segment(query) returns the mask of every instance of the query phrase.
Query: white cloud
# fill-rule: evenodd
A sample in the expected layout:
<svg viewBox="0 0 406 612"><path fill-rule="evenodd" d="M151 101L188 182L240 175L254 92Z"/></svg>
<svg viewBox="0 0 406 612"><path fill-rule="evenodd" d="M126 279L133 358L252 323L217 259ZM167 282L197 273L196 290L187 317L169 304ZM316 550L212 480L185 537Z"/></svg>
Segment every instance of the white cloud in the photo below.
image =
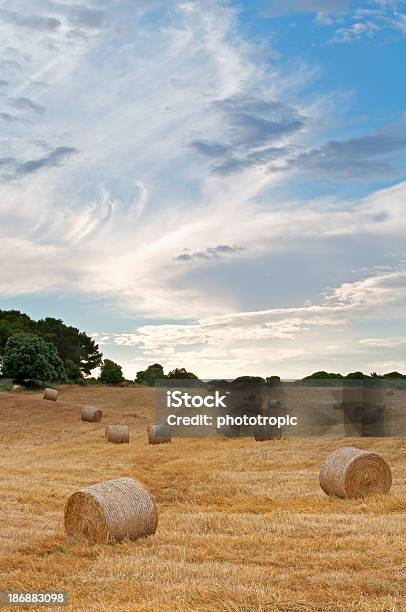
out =
<svg viewBox="0 0 406 612"><path fill-rule="evenodd" d="M331 38L332 42L348 43L361 38L365 36L371 38L381 29L379 25L371 21L367 21L365 22L357 22L348 27L339 28L332 39Z"/></svg>
<svg viewBox="0 0 406 612"><path fill-rule="evenodd" d="M302 376L314 370L327 369L346 372L360 368L360 360L366 371L375 371L383 360L377 360L370 353L371 348L399 349L405 344L404 338L361 338L355 343L357 322L370 320L375 325L385 326L388 317L392 320L402 320L406 295L406 268L402 267L352 283L346 283L332 291L319 305L310 305L294 308L283 308L252 312L237 312L227 315L198 320L194 324L171 325L142 325L135 332L122 334L96 334L97 341L106 346L136 347L139 358L137 363L127 362L126 371L128 376L132 376L136 369L158 360L166 364L169 369L178 365L180 361L204 377L250 374L268 375L271 368L277 368L277 374ZM331 337L336 340L336 345L331 346Z"/></svg>
<svg viewBox="0 0 406 612"><path fill-rule="evenodd" d="M145 314L174 317L202 316L231 309L230 299L202 295L198 286L181 289L177 283L185 270L173 260L186 248L201 254L219 245L239 245L238 238L254 250L263 249L269 233L281 235L288 220L285 213L266 214L256 208L255 197L279 180L255 163L233 179L212 175L205 161L191 152L190 143L213 133L222 133L225 111L240 133L233 141L247 155L268 143L260 139L258 120L267 122L269 139L274 133L288 145L295 122L301 122L301 109L289 108L289 99L308 75L301 65L298 73L279 75L263 63L252 61L253 48L237 33L235 11L219 2L170 3L157 24L156 16L139 21L136 7L121 2L103 6L104 16L95 35L90 13L83 21L88 36L70 42L71 18L80 5L44 2L37 6L27 0L17 5L23 15L59 15L62 25L55 28L46 40L33 25L33 37L21 38L21 23L6 21L2 27L11 58L18 58L22 68L14 71L8 87L8 98L30 100L24 125L9 126L2 142L9 149L2 168L1 207L3 222L0 229L2 254L18 244L8 268L0 276L0 291L7 296L38 291L66 290L101 294L116 299L121 307ZM44 108L39 121L34 106ZM68 158L54 152L75 152ZM258 245L247 239L248 229ZM312 100L303 98L303 104L312 105ZM261 120L262 110L269 114ZM45 262L47 252L53 257Z"/></svg>
<svg viewBox="0 0 406 612"><path fill-rule="evenodd" d="M113 342L116 347L136 347L142 360L161 359L178 366L178 352L201 373L263 371L269 363L308 371L310 360L331 352L331 334L337 334L347 351L365 355L365 345L351 340L350 327L358 316L372 317L374 302L395 313L400 307L397 296L403 294L401 270L343 284L318 305L245 312L233 292L210 291L201 282L200 272L214 270L220 260L248 262L266 255L304 251L324 241L373 239L384 255L386 241L398 245L406 230L405 200L406 182L353 201L332 197L297 202L280 194L285 183L295 178L293 166L285 173L269 171L269 162L276 158L282 164L292 156L317 151L317 159L361 143L357 140L324 143L323 126L332 125L335 106L342 104L343 94L310 96L302 90L317 77L317 71L299 63L286 70L258 58L257 50L239 34L236 11L219 1L171 2L64 2L18 0L11 16L4 2L0 2L0 32L5 48L0 69L0 81L4 81L8 117L3 117L1 172L0 199L0 258L9 263L0 270L0 293L5 296L51 292L90 293L110 299L117 310L152 320L130 334L102 336L103 343ZM221 247L235 250L233 256L219 258ZM190 253L188 264L178 258L181 253ZM159 317L170 323L153 325ZM159 13L149 12L159 6Z"/></svg>
<svg viewBox="0 0 406 612"><path fill-rule="evenodd" d="M406 7L404 0L370 0L369 6L356 8L349 17L354 22L338 28L331 39L332 43L348 43L365 38L374 38L380 33L395 33L397 32L406 33L406 15L405 11ZM331 25L333 22L323 24L322 20L317 21L323 25Z"/></svg>
<svg viewBox="0 0 406 612"><path fill-rule="evenodd" d="M388 338L366 338L359 340L360 344L368 347L381 349L393 348L402 346L406 345L406 337L390 337Z"/></svg>

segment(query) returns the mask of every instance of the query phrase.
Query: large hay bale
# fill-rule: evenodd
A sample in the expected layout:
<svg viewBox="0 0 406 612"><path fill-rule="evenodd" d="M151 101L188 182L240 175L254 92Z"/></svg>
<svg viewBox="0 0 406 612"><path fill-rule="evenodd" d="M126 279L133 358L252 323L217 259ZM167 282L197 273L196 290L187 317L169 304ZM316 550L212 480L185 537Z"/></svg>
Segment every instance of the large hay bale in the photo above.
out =
<svg viewBox="0 0 406 612"><path fill-rule="evenodd" d="M156 505L150 493L142 484L130 478L125 477L100 483L81 489L69 497L65 507L65 529L68 536L78 540L85 540L91 543L104 543L122 540L126 538L132 540L155 533L158 521Z"/></svg>
<svg viewBox="0 0 406 612"><path fill-rule="evenodd" d="M102 418L102 411L91 406L85 406L82 408L81 415L81 420L89 422L100 422Z"/></svg>
<svg viewBox="0 0 406 612"><path fill-rule="evenodd" d="M117 443L115 444L129 443L129 429L128 425L108 425L105 432L105 436L108 442Z"/></svg>
<svg viewBox="0 0 406 612"><path fill-rule="evenodd" d="M43 399L47 400L56 401L58 397L58 393L59 394L57 390L49 388L46 388L44 391Z"/></svg>
<svg viewBox="0 0 406 612"><path fill-rule="evenodd" d="M171 429L169 425L163 424L159 424L155 425L150 425L147 430L148 436L148 440L149 444L153 444L170 443L171 441Z"/></svg>
<svg viewBox="0 0 406 612"><path fill-rule="evenodd" d="M280 440L282 437L282 429L275 426L267 425L263 426L259 425L252 426L252 433L256 441Z"/></svg>
<svg viewBox="0 0 406 612"><path fill-rule="evenodd" d="M330 454L321 465L320 472L320 486L327 495L333 495L343 498L361 498L376 492L388 493L392 483L392 477L390 468L383 458L372 452L362 450L352 447L343 447Z"/></svg>
<svg viewBox="0 0 406 612"><path fill-rule="evenodd" d="M15 384L13 385L12 386L11 391L16 393L21 392L23 391L23 387L20 385Z"/></svg>

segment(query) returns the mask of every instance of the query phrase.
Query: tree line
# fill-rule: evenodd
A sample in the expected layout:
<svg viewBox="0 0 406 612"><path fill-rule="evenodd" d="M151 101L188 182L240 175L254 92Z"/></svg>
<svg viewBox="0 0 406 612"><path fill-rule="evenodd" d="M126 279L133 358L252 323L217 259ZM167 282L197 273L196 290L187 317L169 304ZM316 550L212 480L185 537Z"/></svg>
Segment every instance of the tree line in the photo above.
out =
<svg viewBox="0 0 406 612"><path fill-rule="evenodd" d="M26 380L37 380L51 382L57 382L76 381L90 375L91 371L101 365L103 356L94 340L85 333L74 327L65 325L62 320L49 317L36 321L27 315L17 310L0 310L0 371L3 376L11 378L19 382Z"/></svg>
<svg viewBox="0 0 406 612"><path fill-rule="evenodd" d="M22 383L29 381L54 382L85 382L85 380L96 382L90 375L93 370L100 367L99 382L107 384L119 384L125 382L122 367L110 359L104 359L99 347L92 338L75 327L66 325L62 320L49 317L36 321L17 310L0 310L0 375ZM199 380L197 375L183 368L176 368L165 374L163 366L156 362L136 374L135 383L154 387L158 380L184 379ZM351 380L364 379L406 379L406 375L395 371L380 375L375 372L368 374L358 371L346 375L324 371L318 371L301 379L305 381L345 379ZM231 382L248 382L273 385L280 382L280 376L270 376L265 378L257 376L240 376ZM213 380L208 384L224 385L229 384L230 380Z"/></svg>
<svg viewBox="0 0 406 612"><path fill-rule="evenodd" d="M99 347L92 338L75 327L66 325L61 319L47 317L37 321L17 310L0 310L0 376L11 379L19 383L63 383L70 382L83 383L87 381L109 384L119 384L125 382L122 367L110 359L104 359ZM197 376L183 368L177 368L165 374L161 364L153 364L144 371L138 372L135 381L139 384L154 386L156 380L168 378L184 378L197 379ZM89 375L96 368L100 368L100 374L97 381Z"/></svg>

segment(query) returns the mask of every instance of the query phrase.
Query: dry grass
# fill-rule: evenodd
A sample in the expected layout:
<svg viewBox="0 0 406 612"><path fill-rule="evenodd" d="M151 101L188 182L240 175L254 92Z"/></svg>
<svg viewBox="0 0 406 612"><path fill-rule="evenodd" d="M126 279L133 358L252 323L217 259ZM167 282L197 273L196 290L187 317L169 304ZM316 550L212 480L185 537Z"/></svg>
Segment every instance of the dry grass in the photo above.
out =
<svg viewBox="0 0 406 612"><path fill-rule="evenodd" d="M318 487L318 468L325 456L344 441L296 439L257 443L250 439L173 440L172 445L147 445L146 428L153 410L153 393L151 389L64 387L56 403L42 401L40 393L0 394L0 555L1 590L68 590L71 610L212 611L404 611L406 607L406 452L405 439L346 439L347 443L382 454L392 467L393 479L391 494L360 500L329 499ZM63 532L63 507L68 496L82 486L127 475L143 482L155 496L160 517L156 536L119 545L89 546L69 543ZM109 422L129 423L131 444L118 446L105 443L104 427ZM103 424L80 422L80 408L89 403L103 410Z"/></svg>

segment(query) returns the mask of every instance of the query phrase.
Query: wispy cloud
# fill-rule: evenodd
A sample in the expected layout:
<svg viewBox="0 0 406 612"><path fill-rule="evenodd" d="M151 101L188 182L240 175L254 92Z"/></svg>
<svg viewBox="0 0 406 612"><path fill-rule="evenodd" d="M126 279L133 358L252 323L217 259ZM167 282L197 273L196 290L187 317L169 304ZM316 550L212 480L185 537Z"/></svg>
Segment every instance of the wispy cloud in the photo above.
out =
<svg viewBox="0 0 406 612"><path fill-rule="evenodd" d="M318 72L300 62L284 66L262 58L238 28L238 10L217 0L186 2L54 2L19 0L0 25L5 51L0 66L4 109L0 166L0 258L10 262L0 271L0 293L4 296L66 292L101 296L112 303L114 312L147 319L148 324L113 338L114 346L135 346L143 361L160 357L176 365L176 351L183 351L188 363L201 365L199 372L238 373L250 363L253 370L294 360L298 370L309 370L309 346L316 355L331 355L331 331L341 339L346 352L365 356L366 346L353 339L357 316L372 317L374 305L381 299L383 316L395 315L402 306L389 296L405 296L396 271L354 279L352 256L365 266L389 261L393 251L402 251L406 226L404 183L363 196L291 197L287 189L321 177L333 180L361 178L367 184L379 174L396 178L406 148L403 122L346 138L335 134L335 108L342 102L342 93L321 94L308 88ZM333 282L327 298L317 296L312 306L290 296L291 307L276 308L279 295L267 266L288 252L304 258L310 252L320 253L314 276L320 275L323 290ZM319 2L297 3L293 10L322 10ZM331 4L331 14L343 9L344 3ZM322 271L325 261L334 266L335 281L330 270ZM368 256L367 241L374 244L374 255ZM294 284L285 268L279 274ZM256 296L265 286L267 299ZM363 330L360 338L377 335ZM250 304L243 303L239 287ZM22 24L13 13L24 16Z"/></svg>
<svg viewBox="0 0 406 612"><path fill-rule="evenodd" d="M225 245L219 245L215 247L209 247L201 251L192 252L188 249L185 249L185 251L174 258L177 260L186 262L196 260L205 260L218 259L225 256L237 254L245 249L233 246Z"/></svg>
<svg viewBox="0 0 406 612"><path fill-rule="evenodd" d="M373 39L380 34L395 33L406 33L406 2L403 0L396 1L388 0L383 2L379 0L371 0L368 7L363 7L357 8L350 13L350 21L343 26L338 27L335 32L330 41L332 43L349 43L366 38Z"/></svg>
<svg viewBox="0 0 406 612"><path fill-rule="evenodd" d="M303 13L314 12L326 14L340 14L347 11L349 4L349 0L285 0L281 2L277 0L272 0L269 2L263 2L263 7L260 13L266 16L275 16L288 15L294 13Z"/></svg>
<svg viewBox="0 0 406 612"><path fill-rule="evenodd" d="M357 321L370 319L377 323L380 319L376 304L396 318L402 317L401 309L406 297L406 269L402 267L383 274L365 278L358 282L341 286L332 291L321 304L253 312L243 312L199 320L192 324L180 325L143 325L133 333L117 334L97 334L97 340L107 346L114 345L136 347L145 363L159 359L172 366L182 358L202 376L227 375L241 373L268 374L267 368L275 368L281 374L294 371L296 375L303 375L322 364L332 364L346 372L362 360L364 365L372 371L379 362L368 352L374 347L397 349L405 344L405 339L359 339L358 347L354 345L351 329ZM328 342L333 333L337 343L331 348Z"/></svg>
<svg viewBox="0 0 406 612"><path fill-rule="evenodd" d="M383 337L381 338L364 338L358 341L361 345L371 348L384 349L401 347L406 345L406 337Z"/></svg>

